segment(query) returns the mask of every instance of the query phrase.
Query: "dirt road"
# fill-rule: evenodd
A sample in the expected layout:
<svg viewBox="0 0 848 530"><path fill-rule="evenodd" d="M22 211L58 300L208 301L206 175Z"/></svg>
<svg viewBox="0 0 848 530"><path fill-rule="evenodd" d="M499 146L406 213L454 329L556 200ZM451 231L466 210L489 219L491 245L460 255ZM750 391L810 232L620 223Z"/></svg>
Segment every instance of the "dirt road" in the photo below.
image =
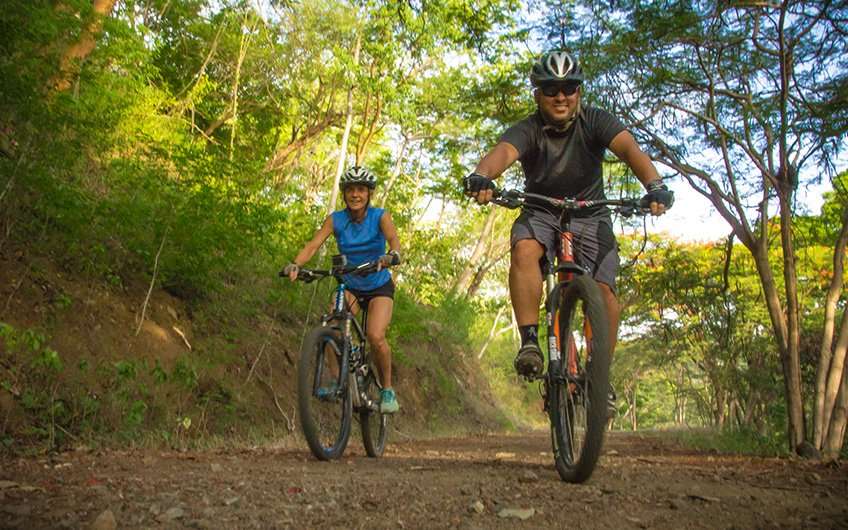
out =
<svg viewBox="0 0 848 530"><path fill-rule="evenodd" d="M396 432L384 459L367 459L358 439L353 438L342 461L324 464L313 459L305 449L265 449L219 452L166 452L158 451L102 452L80 451L50 457L4 460L0 472L0 528L250 528L689 528L848 528L848 470L795 460L722 457L679 448L658 435L614 433L608 438L601 464L590 481L583 485L562 484L554 468L546 433L404 442Z"/></svg>

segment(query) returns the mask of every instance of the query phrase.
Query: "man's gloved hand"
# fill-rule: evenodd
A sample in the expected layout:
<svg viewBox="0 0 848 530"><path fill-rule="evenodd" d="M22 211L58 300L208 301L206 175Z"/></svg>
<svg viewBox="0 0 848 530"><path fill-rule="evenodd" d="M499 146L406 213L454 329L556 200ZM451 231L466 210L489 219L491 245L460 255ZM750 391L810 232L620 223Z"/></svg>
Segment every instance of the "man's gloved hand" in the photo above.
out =
<svg viewBox="0 0 848 530"><path fill-rule="evenodd" d="M476 173L472 173L463 179L463 189L466 195L473 197L479 204L486 204L492 199L493 191L496 187L493 181L489 177Z"/></svg>
<svg viewBox="0 0 848 530"><path fill-rule="evenodd" d="M293 263L289 263L282 271L284 275L288 276L291 281L296 281L300 267Z"/></svg>
<svg viewBox="0 0 848 530"><path fill-rule="evenodd" d="M672 206L674 202L674 193L659 179L649 183L647 186L647 192L640 201L641 208L650 208L652 215L660 215Z"/></svg>
<svg viewBox="0 0 848 530"><path fill-rule="evenodd" d="M400 253L395 250L391 250L390 252L384 255L379 258L379 269L386 268L393 265L399 265L401 262Z"/></svg>
<svg viewBox="0 0 848 530"><path fill-rule="evenodd" d="M486 190L491 190L495 189L495 184L489 177L476 173L472 173L463 179L463 185L465 193L474 193Z"/></svg>

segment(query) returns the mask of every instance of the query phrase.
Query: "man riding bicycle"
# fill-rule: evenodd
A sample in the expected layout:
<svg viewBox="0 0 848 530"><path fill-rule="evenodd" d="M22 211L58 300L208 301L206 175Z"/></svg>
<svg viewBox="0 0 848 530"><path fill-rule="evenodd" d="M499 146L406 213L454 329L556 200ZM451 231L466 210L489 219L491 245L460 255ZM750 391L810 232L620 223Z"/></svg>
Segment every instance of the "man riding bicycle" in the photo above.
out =
<svg viewBox="0 0 848 530"><path fill-rule="evenodd" d="M335 237L339 251L347 257L349 265L358 265L379 259L382 266L378 271L365 276L349 275L344 276L347 302L356 315L361 304L368 312L366 335L376 362L383 387L381 393L380 412L386 414L397 412L399 405L392 384L391 361L391 350L385 335L392 315L395 286L387 266L400 263L400 243L396 228L389 213L383 209L370 206L371 193L376 187L377 179L367 168L354 166L347 170L341 178L340 185L346 208L330 214L312 238L283 271L294 282L297 278L299 268L309 261L332 232ZM325 393L332 394L334 389L323 389ZM391 250L386 253L386 242Z"/></svg>
<svg viewBox="0 0 848 530"><path fill-rule="evenodd" d="M655 216L663 214L673 204L673 194L663 182L649 157L640 149L632 135L618 119L608 112L581 103L583 71L575 56L565 51L553 50L543 54L535 61L530 76L537 108L536 112L508 128L499 141L478 163L475 170L463 180L464 191L482 205L492 200L494 180L518 159L521 163L525 178L525 191L551 197L588 200L605 199L602 163L607 148L628 165L648 192L642 200ZM511 257L509 277L510 296L520 333L521 345L515 360L515 367L520 376L533 377L544 371L544 360L538 342L539 307L542 295L542 260L554 261L558 242L559 213L542 204L524 209L513 225L511 233ZM619 258L609 209L602 207L578 213L572 219L574 245L579 261L599 284L608 313L614 348L621 311L615 295L615 281L619 266Z"/></svg>

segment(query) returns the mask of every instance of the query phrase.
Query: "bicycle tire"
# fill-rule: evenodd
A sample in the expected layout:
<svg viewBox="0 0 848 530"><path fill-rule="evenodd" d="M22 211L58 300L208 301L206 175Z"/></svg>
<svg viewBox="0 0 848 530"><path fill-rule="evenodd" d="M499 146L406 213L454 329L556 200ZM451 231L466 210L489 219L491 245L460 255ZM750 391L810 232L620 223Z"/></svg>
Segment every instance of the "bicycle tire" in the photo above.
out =
<svg viewBox="0 0 848 530"><path fill-rule="evenodd" d="M333 383L339 384L338 369L343 349L339 331L329 327L320 327L313 330L306 339L302 349L298 367L298 404L302 431L309 447L314 456L320 460L331 460L339 458L345 450L350 436L352 417L352 405L349 386L344 385L345 391L329 397L319 397L318 392L320 388L331 388ZM333 374L332 361L328 360L328 354L335 356L335 374Z"/></svg>
<svg viewBox="0 0 848 530"><path fill-rule="evenodd" d="M367 400L360 409L359 414L360 426L366 453L369 457L378 458L382 456L386 446L388 435L388 425L389 415L380 413L379 408L381 387L377 378L377 373L373 364L369 364L368 374L364 378L360 391Z"/></svg>
<svg viewBox="0 0 848 530"><path fill-rule="evenodd" d="M611 350L607 312L599 287L590 276L577 276L561 293L558 315L558 320L561 343L562 361L559 366L560 374L548 373L548 390L552 440L556 468L563 482L584 483L592 474L599 458L603 442L607 417L607 399ZM588 348L581 352L573 342L573 331L583 329L584 320L588 320L591 331L591 339L587 340ZM568 370L578 383L568 383L563 375ZM569 370L568 355L578 355ZM585 359L587 350L591 350L591 354Z"/></svg>

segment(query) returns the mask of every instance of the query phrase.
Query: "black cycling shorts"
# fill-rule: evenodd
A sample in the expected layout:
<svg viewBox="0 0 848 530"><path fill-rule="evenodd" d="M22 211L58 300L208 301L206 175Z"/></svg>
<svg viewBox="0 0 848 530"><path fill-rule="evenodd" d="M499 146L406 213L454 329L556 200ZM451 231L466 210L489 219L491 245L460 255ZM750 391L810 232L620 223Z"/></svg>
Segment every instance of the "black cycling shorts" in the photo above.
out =
<svg viewBox="0 0 848 530"><path fill-rule="evenodd" d="M392 278L389 281L376 289L365 291L361 291L353 289L346 289L355 296L360 307L367 308L371 300L377 297L387 297L393 300L395 289L395 285Z"/></svg>
<svg viewBox="0 0 848 530"><path fill-rule="evenodd" d="M616 286L616 278L619 268L619 260L618 247L613 230L611 220L607 217L594 217L590 218L571 218L571 230L574 236L573 245L576 262L591 272L594 279L607 285L615 292ZM556 263L556 253L559 247L560 231L560 223L558 215L543 209L524 209L512 226L510 242L512 247L519 241L525 239L534 239L544 246L546 259L551 263Z"/></svg>

